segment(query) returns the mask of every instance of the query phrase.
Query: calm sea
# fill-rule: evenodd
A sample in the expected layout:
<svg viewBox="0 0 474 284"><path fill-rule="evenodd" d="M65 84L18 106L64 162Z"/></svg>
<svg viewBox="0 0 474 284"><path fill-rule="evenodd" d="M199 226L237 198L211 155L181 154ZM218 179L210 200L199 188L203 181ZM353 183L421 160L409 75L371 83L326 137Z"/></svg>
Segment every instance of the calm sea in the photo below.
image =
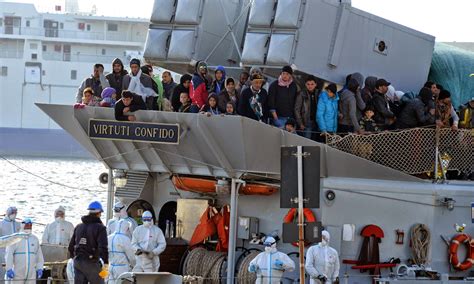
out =
<svg viewBox="0 0 474 284"><path fill-rule="evenodd" d="M87 204L94 200L101 201L105 211L107 195L107 185L100 185L98 178L101 172L108 172L102 163L92 160L10 157L4 157L9 160L0 159L0 177L2 197L0 199L0 220L9 206L15 206L19 209L17 218L22 219L26 217L32 218L34 222L33 231L40 239L44 229L44 225L54 220L54 211L60 204L66 208L66 219L75 225L80 222L80 217L87 213Z"/></svg>

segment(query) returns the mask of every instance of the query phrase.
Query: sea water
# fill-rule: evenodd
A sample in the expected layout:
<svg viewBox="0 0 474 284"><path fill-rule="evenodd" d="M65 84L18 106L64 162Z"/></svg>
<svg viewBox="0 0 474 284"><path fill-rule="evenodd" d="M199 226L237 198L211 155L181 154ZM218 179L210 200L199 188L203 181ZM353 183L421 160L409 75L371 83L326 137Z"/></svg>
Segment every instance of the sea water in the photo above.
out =
<svg viewBox="0 0 474 284"><path fill-rule="evenodd" d="M0 220L4 216L6 209L10 206L16 206L18 210L17 218L20 220L26 217L33 218L33 231L40 239L46 224L54 221L54 210L61 205L66 208L66 219L76 225L80 222L80 218L87 213L87 207L90 202L96 200L101 202L105 211L107 196L107 184L101 185L98 178L102 172L108 172L103 164L94 160L78 159L26 158L22 157L1 157L0 162L0 183L1 188L0 207ZM103 222L105 222L105 214L103 214Z"/></svg>

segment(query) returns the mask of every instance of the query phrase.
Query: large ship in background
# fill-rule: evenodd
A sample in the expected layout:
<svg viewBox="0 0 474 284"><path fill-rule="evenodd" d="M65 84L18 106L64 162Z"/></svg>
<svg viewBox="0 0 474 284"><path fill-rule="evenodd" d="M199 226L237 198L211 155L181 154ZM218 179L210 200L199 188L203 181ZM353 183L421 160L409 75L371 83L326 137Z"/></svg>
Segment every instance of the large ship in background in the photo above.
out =
<svg viewBox="0 0 474 284"><path fill-rule="evenodd" d="M17 155L34 155L84 157L87 153L66 133L33 104L37 102L65 104L72 105L75 101L75 95L82 80L91 75L94 63L103 63L106 72L110 72L113 59L120 58L126 67L132 57L142 58L143 48L146 37L149 20L144 18L109 17L95 15L94 11L86 13L78 10L78 0L67 0L60 2L64 5L55 5L55 1L51 1L50 5L57 12L49 13L41 13L31 4L0 1L0 101L0 154Z"/></svg>

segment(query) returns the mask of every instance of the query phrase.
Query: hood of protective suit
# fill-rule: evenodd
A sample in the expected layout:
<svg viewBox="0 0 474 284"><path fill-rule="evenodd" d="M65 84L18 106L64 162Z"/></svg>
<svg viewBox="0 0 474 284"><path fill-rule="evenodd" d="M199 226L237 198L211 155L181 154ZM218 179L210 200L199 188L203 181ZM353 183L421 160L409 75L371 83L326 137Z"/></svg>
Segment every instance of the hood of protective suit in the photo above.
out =
<svg viewBox="0 0 474 284"><path fill-rule="evenodd" d="M364 88L369 89L372 94L375 90L375 86L377 79L377 78L373 76L369 76L365 79L365 83Z"/></svg>
<svg viewBox="0 0 474 284"><path fill-rule="evenodd" d="M125 220L120 220L119 222L118 220L117 226L115 228L115 233L123 234L128 235L130 233L130 229L131 225L130 222L129 222Z"/></svg>
<svg viewBox="0 0 474 284"><path fill-rule="evenodd" d="M358 83L361 88L363 87L364 81L364 77L361 73L357 72L352 74L351 75L351 79L355 79ZM349 82L350 84L350 81Z"/></svg>
<svg viewBox="0 0 474 284"><path fill-rule="evenodd" d="M330 235L328 231L324 230L322 232L322 241L321 243L326 246L329 245L330 241Z"/></svg>

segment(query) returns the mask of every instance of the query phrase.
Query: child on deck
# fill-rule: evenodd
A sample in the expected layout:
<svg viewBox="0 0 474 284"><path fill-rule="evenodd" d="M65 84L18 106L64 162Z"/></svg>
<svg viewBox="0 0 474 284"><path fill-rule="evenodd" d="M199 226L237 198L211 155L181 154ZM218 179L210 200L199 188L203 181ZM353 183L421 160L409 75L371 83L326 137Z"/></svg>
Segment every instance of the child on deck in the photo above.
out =
<svg viewBox="0 0 474 284"><path fill-rule="evenodd" d="M99 106L99 102L94 95L93 89L89 87L84 89L82 99L82 103L76 103L74 106L74 108L83 108L86 106Z"/></svg>
<svg viewBox="0 0 474 284"><path fill-rule="evenodd" d="M211 93L208 98L208 99L207 103L203 109L202 113L206 114L208 116L215 115L219 115L220 113L220 112L217 105L217 96L215 93Z"/></svg>
<svg viewBox="0 0 474 284"><path fill-rule="evenodd" d="M368 105L365 109L364 111L364 115L360 121L359 123L362 130L366 132L378 132L379 130L373 117L375 113L375 109L372 105Z"/></svg>
<svg viewBox="0 0 474 284"><path fill-rule="evenodd" d="M234 103L231 101L229 101L226 105L226 111L225 115L236 115Z"/></svg>
<svg viewBox="0 0 474 284"><path fill-rule="evenodd" d="M191 101L188 93L184 92L183 91L180 95L180 101L181 105L178 111L179 112L186 113L190 113Z"/></svg>
<svg viewBox="0 0 474 284"><path fill-rule="evenodd" d="M102 92L101 94L102 100L100 103L100 106L103 107L109 107L113 108L115 106L116 100L117 94L116 96L116 91L114 88L110 87L106 87Z"/></svg>

